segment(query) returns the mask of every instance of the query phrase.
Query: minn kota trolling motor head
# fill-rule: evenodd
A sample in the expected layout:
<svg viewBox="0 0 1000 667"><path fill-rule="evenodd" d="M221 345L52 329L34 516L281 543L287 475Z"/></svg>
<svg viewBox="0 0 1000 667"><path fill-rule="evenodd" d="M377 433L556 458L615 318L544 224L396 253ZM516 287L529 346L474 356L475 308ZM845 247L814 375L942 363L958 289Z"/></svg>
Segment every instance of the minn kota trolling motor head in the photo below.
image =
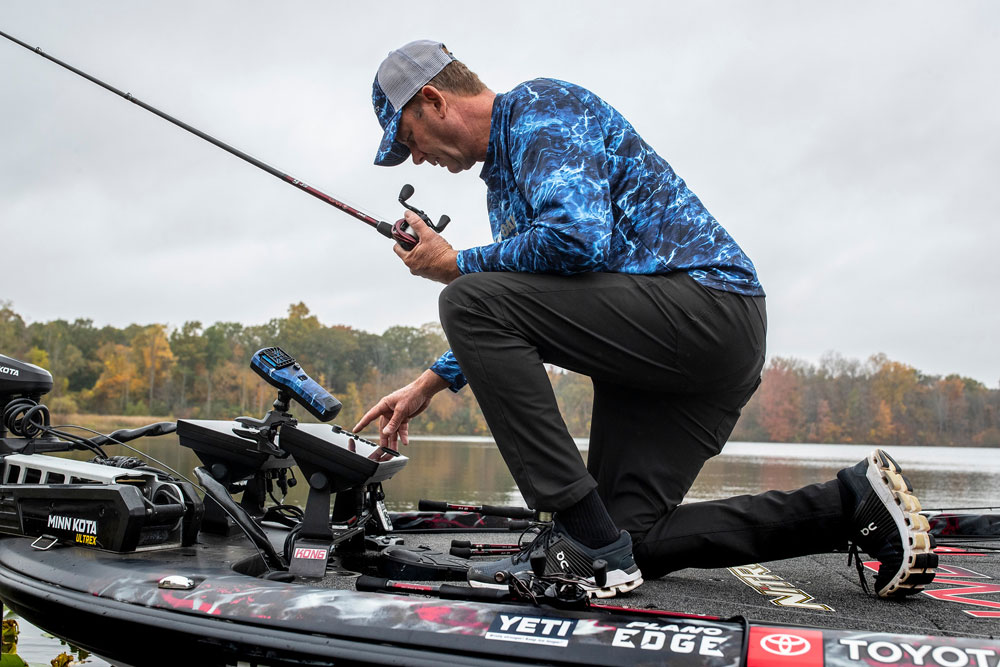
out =
<svg viewBox="0 0 1000 667"><path fill-rule="evenodd" d="M8 429L18 435L23 435L31 430L29 425L36 416L41 414L38 403L39 399L53 388L52 376L48 371L35 365L0 354L0 412L3 416L0 420L0 438L5 438Z"/></svg>
<svg viewBox="0 0 1000 667"><path fill-rule="evenodd" d="M35 365L0 354L0 401L7 402L14 397L28 397L37 400L42 395L49 392L53 386L52 376L48 371Z"/></svg>

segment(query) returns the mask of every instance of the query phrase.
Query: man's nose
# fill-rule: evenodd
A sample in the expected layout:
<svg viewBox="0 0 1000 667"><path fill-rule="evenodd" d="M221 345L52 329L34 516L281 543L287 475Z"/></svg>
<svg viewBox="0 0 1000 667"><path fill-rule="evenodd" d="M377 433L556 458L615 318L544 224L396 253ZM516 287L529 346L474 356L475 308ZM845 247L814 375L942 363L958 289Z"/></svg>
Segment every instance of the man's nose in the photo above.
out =
<svg viewBox="0 0 1000 667"><path fill-rule="evenodd" d="M427 155L416 149L411 148L411 153L414 165L419 165L426 161L426 156Z"/></svg>

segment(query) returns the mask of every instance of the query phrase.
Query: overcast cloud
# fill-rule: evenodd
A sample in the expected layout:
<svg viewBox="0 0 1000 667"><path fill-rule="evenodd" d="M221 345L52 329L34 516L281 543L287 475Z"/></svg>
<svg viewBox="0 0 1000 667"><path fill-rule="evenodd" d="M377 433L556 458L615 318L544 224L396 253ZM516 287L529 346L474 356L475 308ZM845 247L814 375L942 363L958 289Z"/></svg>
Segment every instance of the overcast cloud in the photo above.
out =
<svg viewBox="0 0 1000 667"><path fill-rule="evenodd" d="M931 374L962 373L996 388L1000 374L996 286L1000 199L1000 4L993 2L469 2L15 2L0 3L1 29L383 220L401 216L395 197L404 182L415 185L414 205L454 219L445 236L459 249L491 241L478 170L456 176L429 166L374 167L372 161L380 132L370 106L371 81L384 54L412 39L439 38L498 92L537 76L554 76L587 86L617 107L687 182L754 260L768 295L770 354L816 360L828 350L861 359L879 351ZM412 277L391 251L391 244L367 226L8 41L0 39L0 225L3 246L0 296L30 321L91 318L99 325L232 321L253 324L284 315L289 304L303 300L323 322L380 332L391 325L435 322L438 285Z"/></svg>

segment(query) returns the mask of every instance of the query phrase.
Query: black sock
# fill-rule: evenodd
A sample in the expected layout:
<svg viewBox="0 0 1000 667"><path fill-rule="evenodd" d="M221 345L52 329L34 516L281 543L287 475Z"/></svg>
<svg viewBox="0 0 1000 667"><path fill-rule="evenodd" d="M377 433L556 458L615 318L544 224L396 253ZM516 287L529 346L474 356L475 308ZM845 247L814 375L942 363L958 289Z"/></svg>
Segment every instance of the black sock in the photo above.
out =
<svg viewBox="0 0 1000 667"><path fill-rule="evenodd" d="M592 490L574 505L567 509L558 511L556 515L560 523L571 536L590 548L597 548L611 543L618 539L620 532L607 511L596 490Z"/></svg>

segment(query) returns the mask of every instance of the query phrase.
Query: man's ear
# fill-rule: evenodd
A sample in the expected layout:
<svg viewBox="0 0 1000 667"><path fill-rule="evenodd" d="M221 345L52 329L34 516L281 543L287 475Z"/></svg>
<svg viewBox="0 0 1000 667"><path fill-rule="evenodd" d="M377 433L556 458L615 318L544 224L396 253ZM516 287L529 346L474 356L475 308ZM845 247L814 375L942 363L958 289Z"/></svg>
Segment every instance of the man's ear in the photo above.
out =
<svg viewBox="0 0 1000 667"><path fill-rule="evenodd" d="M447 110L448 103L444 93L435 87L430 85L426 85L421 89L420 94L425 105L433 110L440 117L444 117Z"/></svg>

